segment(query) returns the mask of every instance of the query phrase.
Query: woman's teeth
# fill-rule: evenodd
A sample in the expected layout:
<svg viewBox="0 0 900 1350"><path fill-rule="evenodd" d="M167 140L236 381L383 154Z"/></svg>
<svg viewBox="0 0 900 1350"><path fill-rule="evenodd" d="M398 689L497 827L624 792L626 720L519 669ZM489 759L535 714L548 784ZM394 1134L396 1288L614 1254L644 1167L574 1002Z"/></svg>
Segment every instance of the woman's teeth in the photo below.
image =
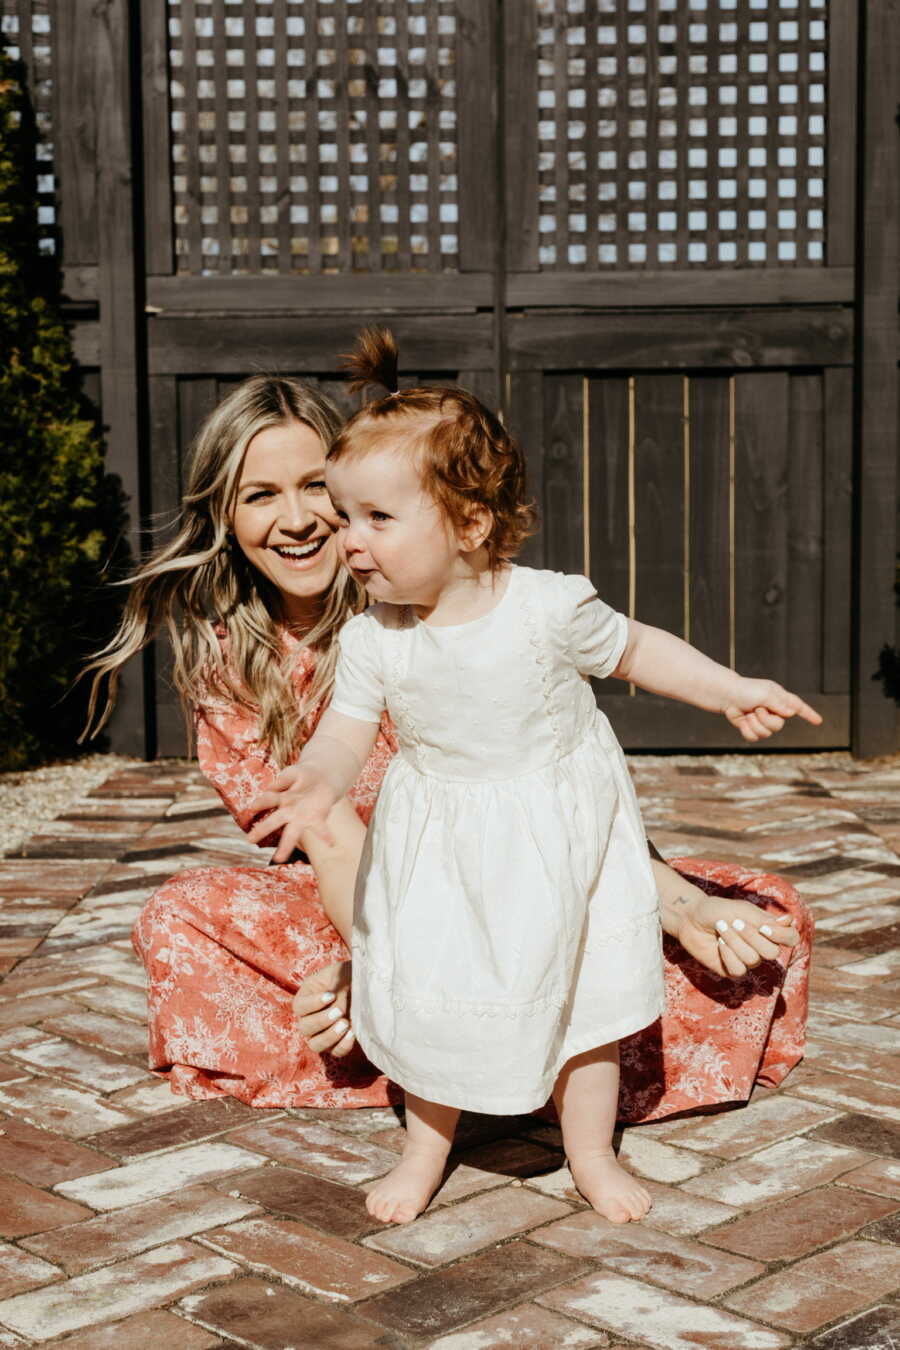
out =
<svg viewBox="0 0 900 1350"><path fill-rule="evenodd" d="M281 557L288 560L300 560L310 558L320 550L324 542L323 536L307 544L290 546L286 545L280 545L274 546L277 554Z"/></svg>

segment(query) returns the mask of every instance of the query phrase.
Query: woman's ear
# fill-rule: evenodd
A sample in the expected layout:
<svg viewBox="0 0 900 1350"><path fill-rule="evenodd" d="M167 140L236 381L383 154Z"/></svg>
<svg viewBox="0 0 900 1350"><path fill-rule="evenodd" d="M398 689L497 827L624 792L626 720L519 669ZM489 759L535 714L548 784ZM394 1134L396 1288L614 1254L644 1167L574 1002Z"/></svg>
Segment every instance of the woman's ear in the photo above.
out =
<svg viewBox="0 0 900 1350"><path fill-rule="evenodd" d="M458 535L461 549L466 552L473 552L483 544L489 536L494 522L493 513L485 506L476 506L472 511L465 525L459 530Z"/></svg>

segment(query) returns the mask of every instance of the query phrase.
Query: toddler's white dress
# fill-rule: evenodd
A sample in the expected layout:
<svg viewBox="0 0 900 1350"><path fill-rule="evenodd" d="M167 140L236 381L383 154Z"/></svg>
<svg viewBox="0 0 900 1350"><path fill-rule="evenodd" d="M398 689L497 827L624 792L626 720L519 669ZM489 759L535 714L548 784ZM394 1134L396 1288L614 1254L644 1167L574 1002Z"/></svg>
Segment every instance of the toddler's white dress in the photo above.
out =
<svg viewBox="0 0 900 1350"><path fill-rule="evenodd" d="M585 677L610 675L625 648L626 620L598 599L587 578L515 566L497 606L481 618L451 627L429 627L407 607L376 604L342 628L332 709L374 723L388 707L400 747L385 776L368 835L357 884L353 938L353 1022L357 1038L370 1060L406 1090L437 1103L495 1114L529 1112L546 1103L562 1065L572 1056L640 1030L663 1013L664 991L658 900L638 807L622 753Z"/></svg>

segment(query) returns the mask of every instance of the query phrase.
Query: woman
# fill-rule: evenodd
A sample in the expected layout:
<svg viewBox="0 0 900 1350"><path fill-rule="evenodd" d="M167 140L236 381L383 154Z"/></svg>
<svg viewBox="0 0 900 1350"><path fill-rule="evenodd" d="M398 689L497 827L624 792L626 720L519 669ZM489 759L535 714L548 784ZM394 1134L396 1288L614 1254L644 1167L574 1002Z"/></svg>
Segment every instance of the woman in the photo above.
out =
<svg viewBox="0 0 900 1350"><path fill-rule="evenodd" d="M110 678L110 695L98 726L109 715L119 668L165 623L175 648L175 683L193 712L200 766L244 830L253 824L250 805L296 755L331 693L338 628L365 603L352 580L339 570L333 535L337 525L323 480L325 451L340 423L335 409L322 396L294 381L260 376L242 383L209 417L198 437L177 535L137 572L120 631L95 661L94 699L103 678ZM168 882L148 901L135 927L134 942L149 974L150 1066L168 1077L174 1091L196 1098L230 1095L258 1107L341 1107L382 1105L394 1099L392 1086L355 1049L349 1018L349 928L353 880L367 820L395 742L386 721L362 776L331 818L332 847L311 834L302 841L309 855L275 868L194 869ZM622 1043L622 1120L647 1120L693 1107L746 1099L755 1080L776 1084L802 1055L811 923L795 893L783 882L719 864L683 862L677 871L655 862L666 934L667 1013L659 1023ZM771 915L743 896L774 904Z"/></svg>

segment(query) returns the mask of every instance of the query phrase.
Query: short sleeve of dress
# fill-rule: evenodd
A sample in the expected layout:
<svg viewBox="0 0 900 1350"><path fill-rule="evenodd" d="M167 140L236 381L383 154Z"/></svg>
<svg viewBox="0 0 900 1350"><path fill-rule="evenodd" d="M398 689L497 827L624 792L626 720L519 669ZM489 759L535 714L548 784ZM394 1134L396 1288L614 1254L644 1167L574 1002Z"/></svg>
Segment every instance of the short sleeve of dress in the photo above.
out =
<svg viewBox="0 0 900 1350"><path fill-rule="evenodd" d="M569 617L569 649L572 661L581 674L601 679L611 675L621 659L628 638L628 621L626 616L614 610L600 599L588 577L564 576L565 600L565 611Z"/></svg>
<svg viewBox="0 0 900 1350"><path fill-rule="evenodd" d="M365 721L379 722L385 707L385 695L378 639L380 626L372 616L364 613L354 617L345 624L338 635L339 652L330 707L339 713Z"/></svg>

